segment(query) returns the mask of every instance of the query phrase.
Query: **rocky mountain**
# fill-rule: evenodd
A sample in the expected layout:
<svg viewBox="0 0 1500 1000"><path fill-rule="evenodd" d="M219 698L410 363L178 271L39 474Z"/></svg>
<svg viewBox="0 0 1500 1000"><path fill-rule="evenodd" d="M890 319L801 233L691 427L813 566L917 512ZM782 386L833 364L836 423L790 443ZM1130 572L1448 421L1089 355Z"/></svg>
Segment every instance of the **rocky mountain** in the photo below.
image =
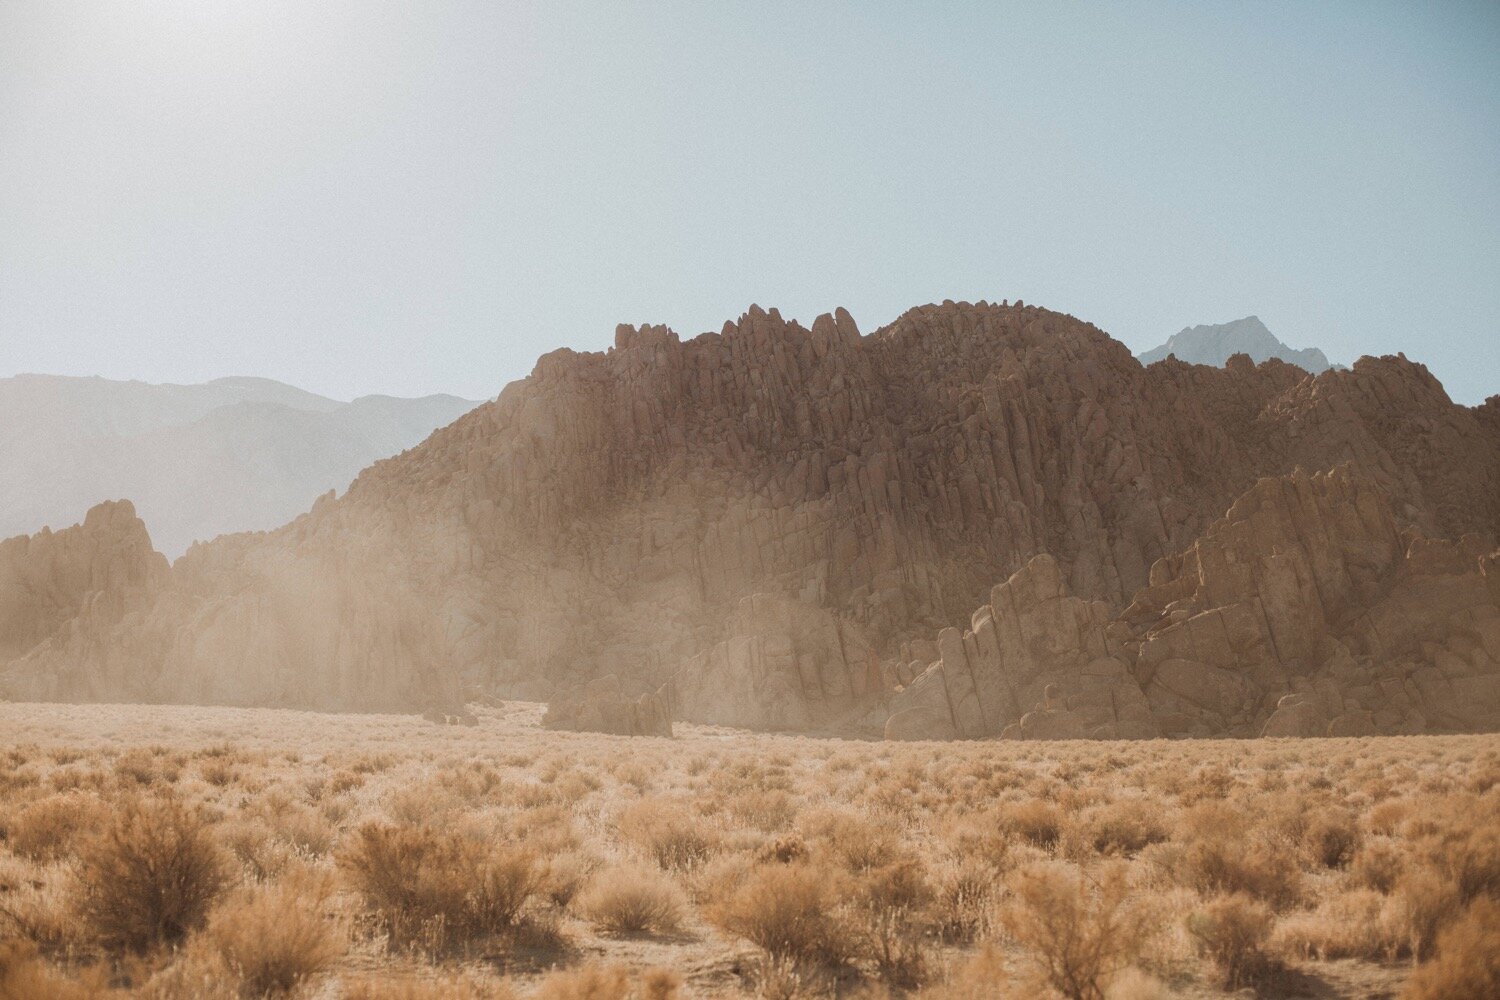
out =
<svg viewBox="0 0 1500 1000"><path fill-rule="evenodd" d="M1316 375L1334 366L1319 348L1294 349L1283 343L1268 330L1258 317L1250 316L1229 323L1189 327L1170 337L1165 344L1141 353L1138 357L1142 364L1148 365L1171 356L1188 363L1222 367L1235 354L1246 354L1257 364L1273 358L1292 364Z"/></svg>
<svg viewBox="0 0 1500 1000"><path fill-rule="evenodd" d="M1282 361L1235 356L1221 369L1170 361L1143 368L1120 343L1076 318L1021 304L947 303L916 308L865 337L842 309L806 327L755 307L720 331L683 341L663 326L620 327L610 352L546 354L531 375L405 453L377 463L284 528L195 545L162 576L141 571L131 599L27 632L31 646L0 667L0 693L17 698L82 698L410 710L457 702L475 691L568 701L595 679L618 705L667 688L679 718L748 726L937 736L1256 733L1281 711L1282 698L1338 690L1313 706L1327 724L1353 713L1386 731L1488 725L1488 688L1461 679L1495 673L1500 657L1488 638L1496 591L1483 561L1500 529L1500 409L1455 406L1424 367L1394 356L1312 376ZM140 524L116 516L92 531L134 538ZM1457 713L1430 670L1479 707ZM1433 608L1467 616L1462 629Z"/></svg>
<svg viewBox="0 0 1500 1000"><path fill-rule="evenodd" d="M268 379L228 378L197 385L159 385L92 378L23 375L0 380L0 537L73 523L99 501L129 496L150 524L157 544L168 556L179 556L192 541L237 531L269 529L288 522L330 488L344 488L367 464L410 447L477 404L442 394L413 400L370 395L346 404Z"/></svg>

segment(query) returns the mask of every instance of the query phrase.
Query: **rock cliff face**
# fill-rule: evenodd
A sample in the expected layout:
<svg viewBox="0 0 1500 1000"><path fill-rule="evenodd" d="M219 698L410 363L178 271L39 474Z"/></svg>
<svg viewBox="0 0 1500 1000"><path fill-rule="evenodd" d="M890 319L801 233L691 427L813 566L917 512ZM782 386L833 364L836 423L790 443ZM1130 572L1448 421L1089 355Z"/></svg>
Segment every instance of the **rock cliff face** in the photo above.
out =
<svg viewBox="0 0 1500 1000"><path fill-rule="evenodd" d="M1500 728L1500 609L1493 577L1495 558L1476 535L1449 543L1401 533L1381 495L1345 466L1327 474L1296 474L1260 480L1189 548L1152 566L1150 582L1118 617L1066 594L1052 559L1041 555L995 591L992 603L974 614L972 631L945 630L938 639L939 658L895 695L886 734L893 738L1001 735L1090 738L1172 735L1302 736Z"/></svg>
<svg viewBox="0 0 1500 1000"><path fill-rule="evenodd" d="M1372 359L1315 377L1277 360L1255 365L1241 356L1220 370L1171 361L1145 368L1096 327L1033 306L949 303L915 309L866 337L842 309L804 327L757 308L717 332L682 342L666 327L620 327L611 352L544 355L533 374L408 452L366 469L343 497L327 497L285 528L194 545L140 610L25 652L0 669L0 690L11 694L405 710L459 701L465 689L569 700L592 679L615 674L634 693L673 682L679 718L768 727L835 728L876 717L918 685L912 668L943 660L946 682L962 685L949 724L962 736L1018 724L1052 683L1061 692L1030 729L1073 726L1141 735L1160 722L1166 680L1137 677L1137 625L1110 625L1143 588L1170 584L1175 563L1259 478L1348 464L1398 529L1434 538L1493 537L1500 524L1500 420L1451 403L1426 370L1401 358ZM1008 701L987 696L996 665L1021 646L1001 645L1000 633L1045 634L1047 657L1009 680ZM1203 718L1225 732L1259 718L1260 705ZM941 630L966 619L975 635L972 657L963 634ZM997 639L981 645L980 605Z"/></svg>
<svg viewBox="0 0 1500 1000"><path fill-rule="evenodd" d="M1086 601L1070 595L1054 558L1041 554L992 592L991 601L973 613L971 630L945 629L936 637L939 660L927 667L917 658L906 671L914 679L896 695L886 729L887 738L908 739L1009 735L1051 738L1127 738L1159 735L1146 698L1130 673L1118 630L1112 630L1108 603ZM922 651L908 646L908 655Z"/></svg>
<svg viewBox="0 0 1500 1000"><path fill-rule="evenodd" d="M69 648L111 628L128 615L150 607L166 585L169 575L167 559L153 550L147 530L129 501L112 501L94 507L81 524L55 533L45 530L35 536L18 536L0 542L0 663L30 653ZM39 679L48 687L88 694L96 678L68 671L65 663L60 661ZM100 663L107 671L113 664Z"/></svg>

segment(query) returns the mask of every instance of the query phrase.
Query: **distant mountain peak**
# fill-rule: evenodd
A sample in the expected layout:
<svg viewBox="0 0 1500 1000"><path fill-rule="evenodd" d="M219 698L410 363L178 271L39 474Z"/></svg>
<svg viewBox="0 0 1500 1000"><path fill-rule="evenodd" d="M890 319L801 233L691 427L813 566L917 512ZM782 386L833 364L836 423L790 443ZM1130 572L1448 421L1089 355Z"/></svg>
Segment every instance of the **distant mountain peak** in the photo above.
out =
<svg viewBox="0 0 1500 1000"><path fill-rule="evenodd" d="M1251 315L1228 323L1200 325L1186 328L1169 338L1166 343L1138 355L1139 362L1148 365L1172 356L1189 363L1222 367L1234 354L1245 353L1257 364L1272 358L1277 358L1316 374L1338 366L1331 363L1319 348L1296 349L1287 345L1274 336L1257 315Z"/></svg>
<svg viewBox="0 0 1500 1000"><path fill-rule="evenodd" d="M281 525L328 490L344 488L365 466L411 447L477 404L454 396L435 395L412 399L371 395L346 403L268 378L234 375L195 385L31 374L0 379L0 539L77 521L94 503L116 497L131 497L160 551L176 558L193 540Z"/></svg>

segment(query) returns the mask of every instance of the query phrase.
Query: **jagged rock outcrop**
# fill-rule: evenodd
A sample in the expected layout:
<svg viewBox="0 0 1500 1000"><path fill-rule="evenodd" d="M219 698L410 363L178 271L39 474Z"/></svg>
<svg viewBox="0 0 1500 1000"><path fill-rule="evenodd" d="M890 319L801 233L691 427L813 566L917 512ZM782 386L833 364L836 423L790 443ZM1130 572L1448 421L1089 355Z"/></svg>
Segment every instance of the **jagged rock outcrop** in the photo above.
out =
<svg viewBox="0 0 1500 1000"><path fill-rule="evenodd" d="M801 730L830 725L885 689L879 657L859 627L813 605L771 594L755 594L741 600L728 625L728 638L685 660L673 678L677 701L684 716L702 722L767 729Z"/></svg>
<svg viewBox="0 0 1500 1000"><path fill-rule="evenodd" d="M107 632L128 616L150 607L169 581L168 561L153 549L148 532L129 501L109 501L92 508L81 524L56 532L45 530L33 536L17 536L0 542L0 663L34 653L45 656L55 649L71 648L92 636ZM113 659L97 663L98 671L72 671L64 661L45 671L18 671L33 683L28 694L38 698L85 695L95 684L106 685L121 664Z"/></svg>
<svg viewBox="0 0 1500 1000"><path fill-rule="evenodd" d="M940 659L924 669L895 701L886 732L889 738L976 737L1001 734L1015 726L1015 733L1044 738L1122 738L1155 736L1157 731L1147 701L1121 657L1119 641L1107 635L1111 616L1107 602L1082 600L1069 594L1056 560L1041 554L992 592L991 601L973 613L970 630L944 629L936 638ZM934 732L924 733L919 720L933 720Z"/></svg>
<svg viewBox="0 0 1500 1000"><path fill-rule="evenodd" d="M0 663L0 694L56 689L62 696L412 710L474 690L570 692L608 673L651 689L673 680L684 720L835 729L869 717L896 688L918 689L932 662L959 662L930 637L996 600L992 587L1047 554L1058 585L1043 604L1105 621L1150 583L1151 566L1188 550L1259 478L1350 463L1398 528L1432 538L1493 537L1500 526L1500 420L1450 402L1426 370L1401 358L1371 359L1314 377L1283 362L1234 359L1222 370L1168 361L1145 368L1096 327L1030 305L947 303L919 308L865 337L842 309L805 327L757 307L719 331L683 341L665 327L621 327L610 352L547 354L527 378L407 452L368 468L349 489L277 531L221 537L182 556L147 608ZM1143 692L1183 689L1212 708L1186 725L1252 725L1273 688L1227 664L1202 692L1163 659ZM1078 637L1091 660L1054 664L1063 702L1090 732L1126 721L1112 700L1106 719L1083 669L1096 659L1135 665L1128 642L1144 643L1145 618L1126 639ZM1050 681L1029 679L1011 684L1019 724ZM958 734L974 734L972 706L949 720ZM1041 714L1030 728L1072 724L1072 717ZM984 727L1000 721L997 707L979 703Z"/></svg>
<svg viewBox="0 0 1500 1000"><path fill-rule="evenodd" d="M1294 349L1284 344L1269 331L1257 316L1249 316L1229 323L1202 325L1186 328L1169 338L1166 343L1137 355L1142 364L1150 365L1171 356L1188 363L1221 367L1234 355L1245 354L1255 363L1277 359L1317 374L1334 367L1319 348Z"/></svg>
<svg viewBox="0 0 1500 1000"><path fill-rule="evenodd" d="M1327 474L1296 473L1260 480L1190 547L1153 565L1149 582L1119 616L1065 594L1053 560L1042 555L996 591L992 603L975 613L973 631L947 630L938 637L942 658L896 695L886 735L896 738L941 738L999 733L1027 738L1171 735L1307 736L1500 728L1500 605L1491 575L1497 559L1476 535L1450 543L1401 532L1381 493L1345 465ZM1032 712L1017 718L1041 687L1045 696Z"/></svg>
<svg viewBox="0 0 1500 1000"><path fill-rule="evenodd" d="M673 736L674 698L670 683L654 691L645 692L633 698L627 695L619 678L613 674L589 681L578 693L550 701L542 722L546 728L630 736Z"/></svg>

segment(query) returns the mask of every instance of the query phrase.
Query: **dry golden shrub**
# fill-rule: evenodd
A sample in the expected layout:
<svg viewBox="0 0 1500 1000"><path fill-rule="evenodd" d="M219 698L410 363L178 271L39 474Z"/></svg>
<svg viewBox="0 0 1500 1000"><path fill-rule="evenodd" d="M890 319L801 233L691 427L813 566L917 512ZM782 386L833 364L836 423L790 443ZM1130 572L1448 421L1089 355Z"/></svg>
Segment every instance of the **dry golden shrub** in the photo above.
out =
<svg viewBox="0 0 1500 1000"><path fill-rule="evenodd" d="M1451 878L1466 903L1484 895L1494 899L1500 898L1500 814L1493 812L1470 818L1466 824L1451 826L1444 836L1432 840L1431 855L1439 867Z"/></svg>
<svg viewBox="0 0 1500 1000"><path fill-rule="evenodd" d="M1049 849L1056 845L1062 834L1064 823L1063 815L1056 805L1043 799L1030 799L1025 801L1008 805L1000 810L998 817L1000 827L1038 848Z"/></svg>
<svg viewBox="0 0 1500 1000"><path fill-rule="evenodd" d="M809 849L805 841L797 834L789 834L764 842L755 850L755 859L759 862L787 864L806 859L809 854Z"/></svg>
<svg viewBox="0 0 1500 1000"><path fill-rule="evenodd" d="M743 791L729 801L729 812L740 825L770 833L776 833L788 829L796 818L798 810L795 798L785 790L777 789Z"/></svg>
<svg viewBox="0 0 1500 1000"><path fill-rule="evenodd" d="M1390 894L1414 861L1400 844L1387 836L1367 838L1355 854L1349 867L1354 883L1385 894Z"/></svg>
<svg viewBox="0 0 1500 1000"><path fill-rule="evenodd" d="M154 753L148 748L139 747L128 750L117 757L114 764L114 774L123 786L148 786L160 780L171 783L176 777L169 765L163 770Z"/></svg>
<svg viewBox="0 0 1500 1000"><path fill-rule="evenodd" d="M533 851L466 836L452 830L421 826L396 827L370 822L353 833L336 857L341 871L369 908L383 923L395 942L403 946L462 947L517 926L524 907L540 889L544 872Z"/></svg>
<svg viewBox="0 0 1500 1000"><path fill-rule="evenodd" d="M1007 882L1013 896L1000 912L1001 924L1009 936L1025 948L1042 981L1070 1000L1104 1000L1106 987L1116 975L1136 961L1155 928L1156 916L1137 898L1133 898L1121 863L1111 863L1090 874L1063 862L1037 862L1013 873Z"/></svg>
<svg viewBox="0 0 1500 1000"><path fill-rule="evenodd" d="M1386 799L1376 803L1364 813L1362 820L1368 832L1377 835L1390 836L1398 831L1413 809L1408 799Z"/></svg>
<svg viewBox="0 0 1500 1000"><path fill-rule="evenodd" d="M849 809L827 808L813 811L804 816L801 825L802 834L822 854L847 871L858 872L880 867L895 862L901 850L900 840L889 827L869 815Z"/></svg>
<svg viewBox="0 0 1500 1000"><path fill-rule="evenodd" d="M862 933L864 955L873 962L882 980L902 988L917 987L929 977L931 939L936 937L937 919L933 911L935 893L921 864L914 858L908 857L860 874L854 885L852 922Z"/></svg>
<svg viewBox="0 0 1500 1000"><path fill-rule="evenodd" d="M993 944L987 944L972 955L962 960L940 980L925 987L913 995L920 1000L1019 1000L1026 995L1017 989L1007 969L1003 952Z"/></svg>
<svg viewBox="0 0 1500 1000"><path fill-rule="evenodd" d="M624 838L643 850L648 857L665 870L686 870L701 864L720 850L722 838L699 817L693 815L684 804L662 799L643 799L626 807L619 817L618 828Z"/></svg>
<svg viewBox="0 0 1500 1000"><path fill-rule="evenodd" d="M1500 949L1495 946L1496 932L1500 925L1500 902L1489 898L1481 898L1472 903L1461 917L1441 932L1438 938L1435 959L1416 969L1403 996L1403 1000L1446 1000L1463 997L1500 997Z"/></svg>
<svg viewBox="0 0 1500 1000"><path fill-rule="evenodd" d="M0 1000L89 1000L99 994L62 976L38 956L34 944L13 939L8 941L0 940Z"/></svg>
<svg viewBox="0 0 1500 1000"><path fill-rule="evenodd" d="M1299 840L1304 853L1313 863L1326 868L1343 868L1352 860L1360 845L1360 831L1355 816L1346 810L1332 807L1324 807L1306 814L1301 825Z"/></svg>
<svg viewBox="0 0 1500 1000"><path fill-rule="evenodd" d="M229 759L222 757L210 757L200 762L197 769L200 777L210 785L221 788L230 786L238 779L239 773L233 762Z"/></svg>
<svg viewBox="0 0 1500 1000"><path fill-rule="evenodd" d="M1098 807L1092 811L1080 828L1079 834L1082 844L1098 856L1133 856L1149 845L1166 841L1171 837L1165 810L1161 803L1137 798L1120 800Z"/></svg>
<svg viewBox="0 0 1500 1000"><path fill-rule="evenodd" d="M1258 836L1236 837L1230 827L1216 835L1195 839L1185 847L1177 861L1177 876L1181 883L1206 895L1242 893L1263 901L1279 910L1297 904L1303 897L1303 873L1286 850Z"/></svg>
<svg viewBox="0 0 1500 1000"><path fill-rule="evenodd" d="M213 949L205 946L201 937L194 937L181 949L173 953L170 962L149 975L133 995L138 1000L245 1000L249 997L236 976Z"/></svg>
<svg viewBox="0 0 1500 1000"><path fill-rule="evenodd" d="M213 913L205 933L209 946L215 950L249 997L287 995L329 969L343 953L346 944L334 922L323 913L330 890L325 878L300 870L272 886L251 889L225 902Z"/></svg>
<svg viewBox="0 0 1500 1000"><path fill-rule="evenodd" d="M251 878L256 881L269 881L278 877L298 861L298 853L295 847L278 836L259 819L236 817L221 824L218 831L220 842L229 850Z"/></svg>
<svg viewBox="0 0 1500 1000"><path fill-rule="evenodd" d="M633 979L624 967L591 963L575 969L555 972L542 981L535 995L536 1000L675 1000L679 992L681 980L675 973L665 969L648 969Z"/></svg>
<svg viewBox="0 0 1500 1000"><path fill-rule="evenodd" d="M107 828L81 846L74 875L76 907L81 924L108 949L141 952L159 946L176 944L201 925L228 883L229 863L208 825L198 814L170 799L130 799L123 803Z"/></svg>
<svg viewBox="0 0 1500 1000"><path fill-rule="evenodd" d="M1000 877L997 869L982 861L970 859L951 862L939 869L935 879L933 907L938 934L947 942L967 945L988 929L994 902L995 889Z"/></svg>
<svg viewBox="0 0 1500 1000"><path fill-rule="evenodd" d="M839 907L844 894L844 884L827 871L806 863L763 865L751 870L741 884L709 910L709 918L718 926L751 942L774 958L828 965L844 964L857 953L857 941Z"/></svg>
<svg viewBox="0 0 1500 1000"><path fill-rule="evenodd" d="M1121 972L1110 984L1106 990L1106 1000L1175 1000L1178 995L1155 977L1140 969L1132 967Z"/></svg>
<svg viewBox="0 0 1500 1000"><path fill-rule="evenodd" d="M577 900L579 912L597 927L616 933L631 934L649 932L661 934L675 932L681 925L686 904L682 891L670 878L659 870L637 865L623 865L601 872Z"/></svg>
<svg viewBox="0 0 1500 1000"><path fill-rule="evenodd" d="M580 851L572 850L551 855L546 862L543 890L548 898L558 907L567 907L584 887L599 865L598 858Z"/></svg>
<svg viewBox="0 0 1500 1000"><path fill-rule="evenodd" d="M1440 932L1462 912L1463 903L1460 891L1453 883L1428 868L1417 868L1401 879L1392 895L1392 928L1404 942L1408 950L1419 959L1430 955Z"/></svg>
<svg viewBox="0 0 1500 1000"><path fill-rule="evenodd" d="M107 807L98 797L85 793L69 792L33 801L20 810L9 822L7 843L11 851L21 857L40 862L52 862L64 857L73 847L79 834L97 828L102 817L107 816Z"/></svg>
<svg viewBox="0 0 1500 1000"><path fill-rule="evenodd" d="M1269 908L1260 901L1242 893L1236 893L1211 900L1187 918L1186 926L1201 951L1222 973L1224 986L1230 990L1261 984L1276 970L1276 963L1269 950L1274 918Z"/></svg>
<svg viewBox="0 0 1500 1000"><path fill-rule="evenodd" d="M1354 958L1376 961L1392 961L1407 943L1399 923L1399 907L1375 890L1355 889L1323 900L1314 911L1292 913L1280 922L1275 935L1278 950L1310 959L1326 960Z"/></svg>
<svg viewBox="0 0 1500 1000"><path fill-rule="evenodd" d="M381 975L343 977L339 983L341 1000L516 1000L515 990L507 983L497 979L481 979L472 975L452 974L437 974L425 977L414 974L392 975Z"/></svg>

